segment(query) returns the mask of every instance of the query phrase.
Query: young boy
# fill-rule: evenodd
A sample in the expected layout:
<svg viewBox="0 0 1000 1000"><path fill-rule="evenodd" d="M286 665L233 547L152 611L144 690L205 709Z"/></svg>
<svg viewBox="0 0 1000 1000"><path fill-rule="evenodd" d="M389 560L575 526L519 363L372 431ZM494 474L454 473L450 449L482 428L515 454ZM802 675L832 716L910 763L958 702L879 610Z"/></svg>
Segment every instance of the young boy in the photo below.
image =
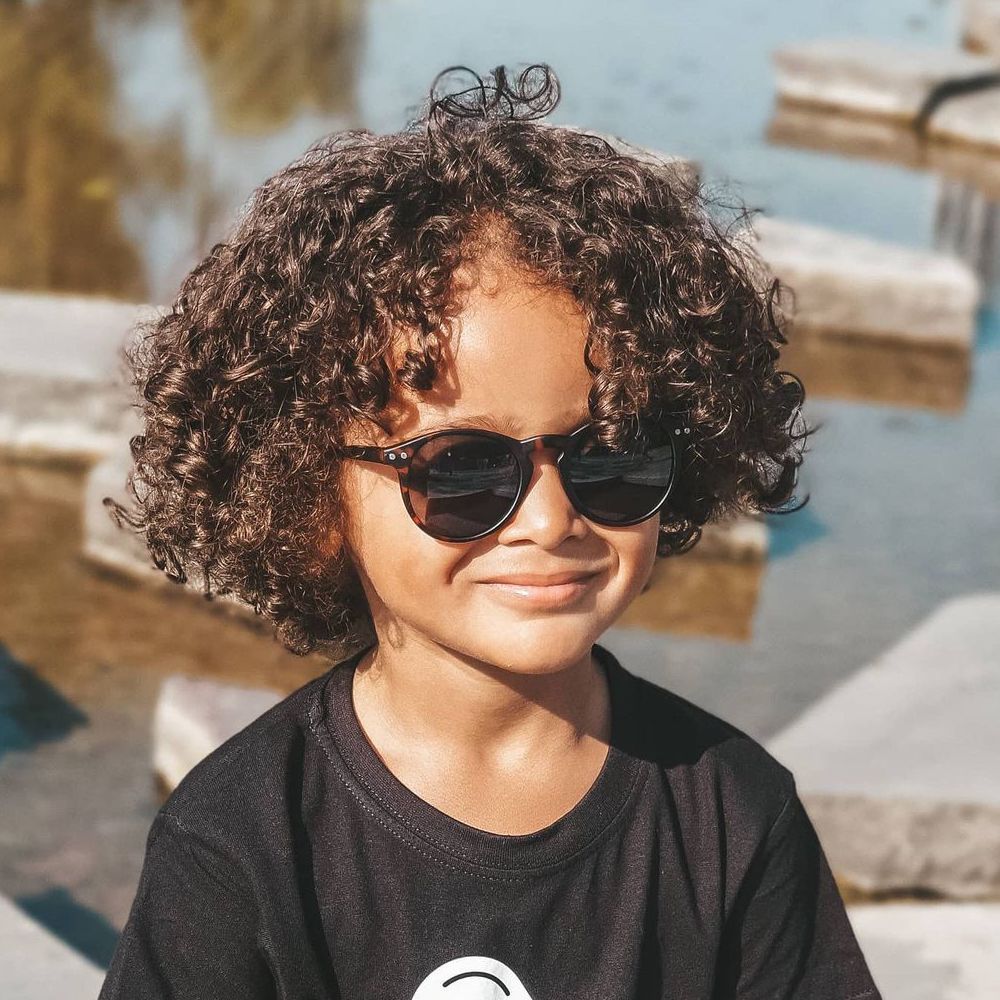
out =
<svg viewBox="0 0 1000 1000"><path fill-rule="evenodd" d="M656 559L691 547L706 521L741 511L779 509L791 497L802 452L801 383L774 369L782 336L752 255L725 237L672 167L622 153L597 136L537 123L560 99L556 77L542 64L509 81L501 66L471 90L430 97L425 115L396 135L343 132L324 141L259 188L236 231L186 277L172 311L153 325L131 355L146 431L132 442L139 512L115 511L143 532L156 564L182 583L196 566L208 591L232 592L275 624L284 643L301 654L322 646L356 650L230 739L187 774L152 822L138 891L100 998L171 998L631 1000L635 998L853 1000L879 998L791 773L742 731L628 670L596 641L645 586Z"/></svg>

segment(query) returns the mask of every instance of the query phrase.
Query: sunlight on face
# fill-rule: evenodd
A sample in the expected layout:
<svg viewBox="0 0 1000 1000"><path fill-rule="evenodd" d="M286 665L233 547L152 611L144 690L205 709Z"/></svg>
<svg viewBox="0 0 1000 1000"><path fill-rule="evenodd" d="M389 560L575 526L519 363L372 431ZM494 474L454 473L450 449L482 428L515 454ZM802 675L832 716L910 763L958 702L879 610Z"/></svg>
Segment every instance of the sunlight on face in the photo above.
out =
<svg viewBox="0 0 1000 1000"><path fill-rule="evenodd" d="M576 511L562 486L552 449L533 454L534 470L526 495L514 516L497 532L472 542L441 541L425 533L410 519L393 469L358 461L344 464L350 549L373 614L380 642L443 646L510 670L532 672L555 669L580 660L641 590L654 565L658 516L628 527L608 527L589 521ZM588 397L592 382L583 357L587 328L585 316L568 292L532 286L518 269L499 257L482 260L475 273L462 272L469 286L447 338L435 387L422 395L408 394L394 404L389 438L373 426L357 428L350 441L383 446L474 415L487 415L494 427L520 439L544 433L567 434L589 420ZM590 579L563 603L543 605L490 581L503 574L550 574L590 571Z"/></svg>

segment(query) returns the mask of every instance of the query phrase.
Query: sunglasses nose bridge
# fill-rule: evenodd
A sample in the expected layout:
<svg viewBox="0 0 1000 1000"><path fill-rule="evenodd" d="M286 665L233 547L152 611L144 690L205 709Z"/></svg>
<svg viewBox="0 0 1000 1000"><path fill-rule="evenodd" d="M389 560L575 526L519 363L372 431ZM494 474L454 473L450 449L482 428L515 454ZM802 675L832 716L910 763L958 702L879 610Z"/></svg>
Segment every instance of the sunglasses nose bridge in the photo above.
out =
<svg viewBox="0 0 1000 1000"><path fill-rule="evenodd" d="M554 449L561 454L565 451L569 444L570 439L566 436L560 435L538 435L521 442L523 451L531 456L548 449Z"/></svg>
<svg viewBox="0 0 1000 1000"><path fill-rule="evenodd" d="M566 435L539 435L519 442L518 456L526 481L521 485L526 488L533 475L535 456L549 449L553 449L557 452L556 459L556 465L561 468L561 460L569 446L570 440Z"/></svg>
<svg viewBox="0 0 1000 1000"><path fill-rule="evenodd" d="M525 499L535 471L534 456L550 449L556 451L556 466L565 491L572 503L572 494L567 486L565 469L561 461L570 444L570 437L563 435L546 434L520 441L517 454L521 472L521 479L519 495L507 519L513 517Z"/></svg>

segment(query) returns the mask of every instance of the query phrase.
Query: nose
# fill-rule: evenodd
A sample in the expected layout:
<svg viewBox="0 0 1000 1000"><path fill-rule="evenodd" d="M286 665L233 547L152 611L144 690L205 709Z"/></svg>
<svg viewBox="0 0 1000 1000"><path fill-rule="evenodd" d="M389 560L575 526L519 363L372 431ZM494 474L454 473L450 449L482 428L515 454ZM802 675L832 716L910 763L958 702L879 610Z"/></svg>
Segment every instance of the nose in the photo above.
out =
<svg viewBox="0 0 1000 1000"><path fill-rule="evenodd" d="M549 448L536 448L529 453L533 472L519 506L511 519L501 530L497 541L508 543L527 538L544 548L555 547L568 536L585 534L587 529L584 519L574 507L563 485L556 461L556 452Z"/></svg>

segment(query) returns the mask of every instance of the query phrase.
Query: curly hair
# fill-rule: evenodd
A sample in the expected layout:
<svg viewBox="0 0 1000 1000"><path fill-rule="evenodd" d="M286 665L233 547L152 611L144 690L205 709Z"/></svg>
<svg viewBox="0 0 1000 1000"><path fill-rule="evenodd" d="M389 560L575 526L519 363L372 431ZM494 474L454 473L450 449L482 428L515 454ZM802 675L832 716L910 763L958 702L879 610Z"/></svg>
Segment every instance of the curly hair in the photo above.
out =
<svg viewBox="0 0 1000 1000"><path fill-rule="evenodd" d="M303 656L322 645L347 646L372 630L371 615L347 551L318 541L345 523L338 474L345 427L365 419L377 425L399 385L420 393L432 388L439 369L442 331L454 309L456 269L496 249L540 282L571 293L589 322L584 359L593 378L588 404L602 443L621 448L636 428L681 414L690 427L678 481L660 515L658 557L689 551L707 522L749 512L788 512L809 428L797 428L806 391L798 377L776 369L783 322L776 301L782 289L751 248L713 218L701 187L673 164L583 130L540 122L560 102L559 82L548 64L534 64L512 79L501 65L484 79L465 67L450 67L436 76L418 117L392 135L351 128L323 138L252 193L233 229L183 280L173 306L143 326L125 351L145 432L129 439L133 464L126 485L139 506L132 511L105 497L115 523L141 531L155 566L181 584L197 569L206 597L227 593L272 623L285 647ZM439 93L450 73L471 73L473 86ZM416 333L415 345L396 355L401 328Z"/></svg>

